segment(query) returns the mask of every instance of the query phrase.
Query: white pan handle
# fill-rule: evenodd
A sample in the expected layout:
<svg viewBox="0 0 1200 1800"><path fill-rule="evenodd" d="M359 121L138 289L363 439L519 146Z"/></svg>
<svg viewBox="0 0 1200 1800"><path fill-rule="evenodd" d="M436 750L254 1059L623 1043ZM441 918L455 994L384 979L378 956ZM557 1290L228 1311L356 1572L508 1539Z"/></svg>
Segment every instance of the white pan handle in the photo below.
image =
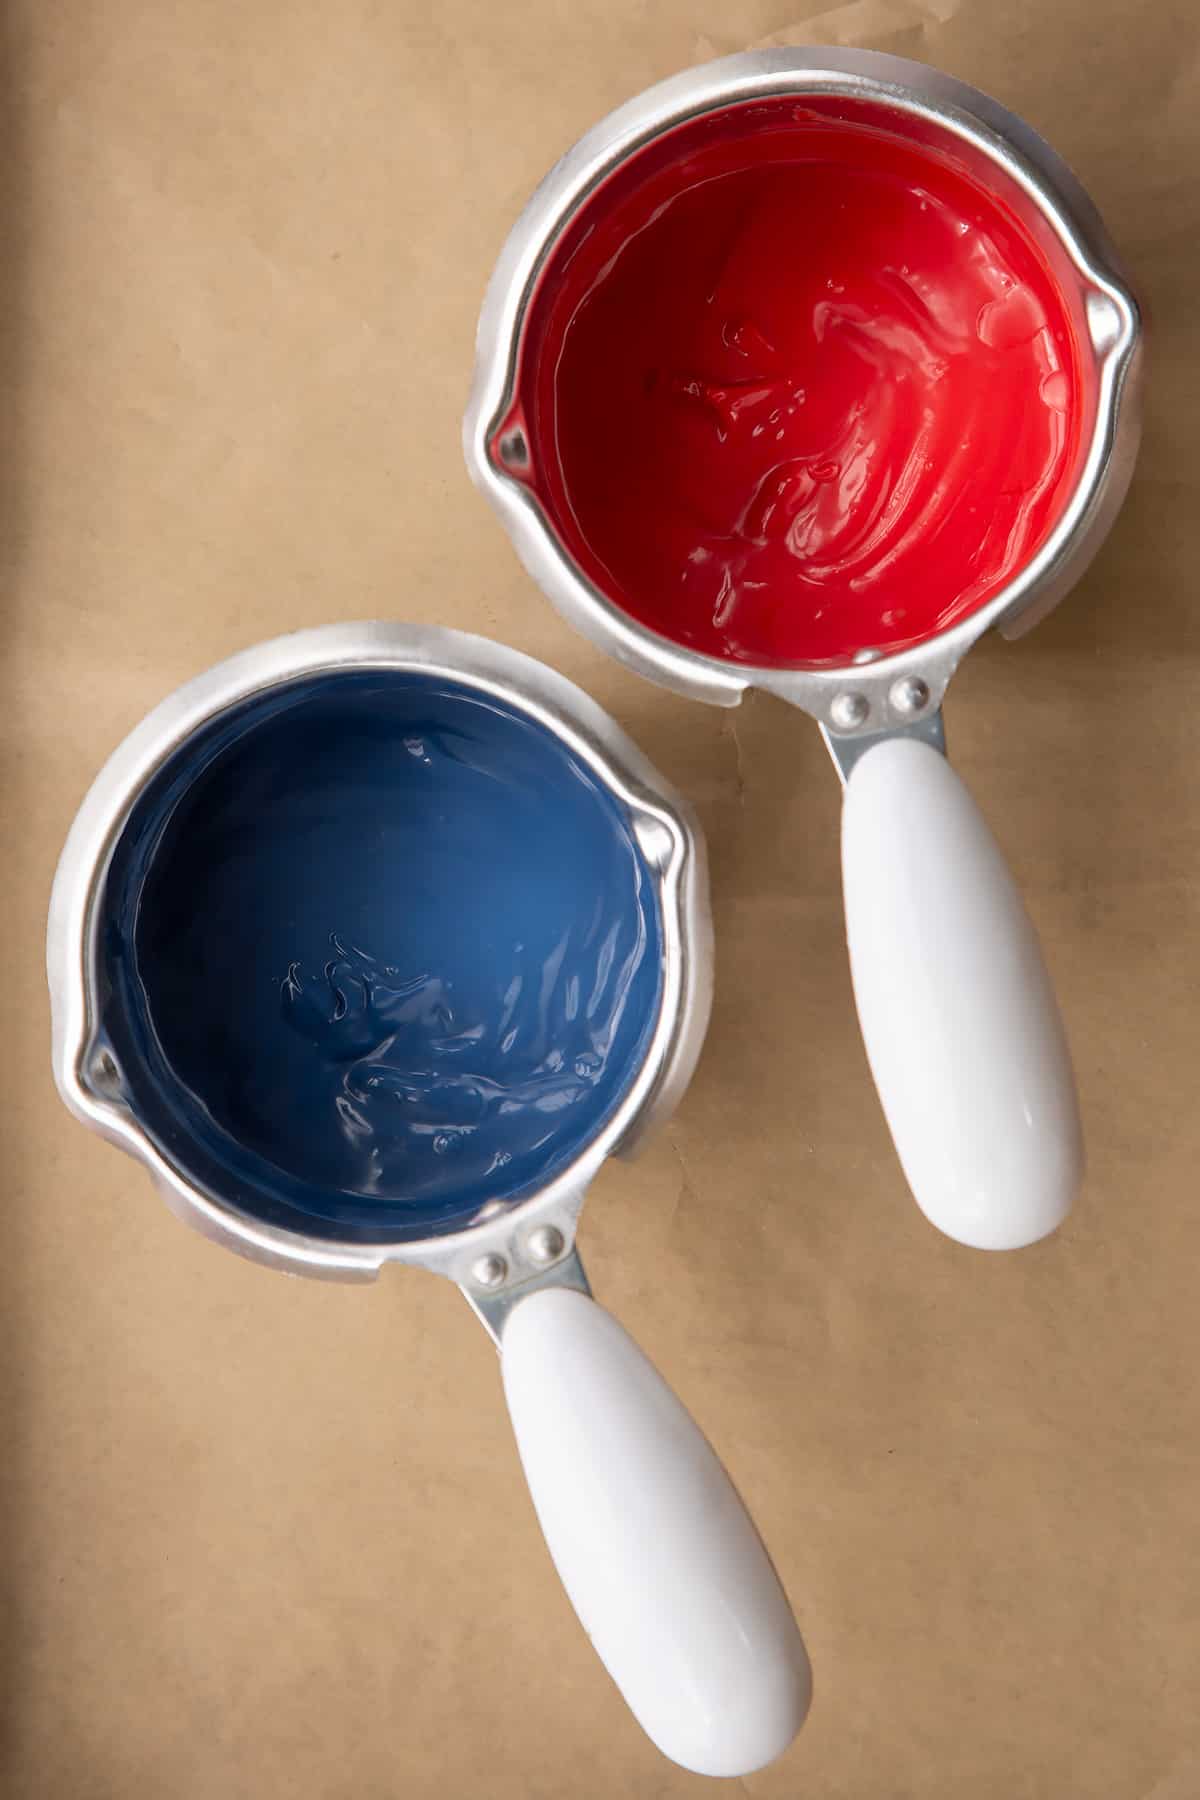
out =
<svg viewBox="0 0 1200 1800"><path fill-rule="evenodd" d="M1075 1087L1065 1035L1036 934L997 844L965 785L938 751L921 741L896 737L868 748L850 770L845 793L842 840L846 926L854 990L869 1062L905 1175L922 1211L947 1235L973 1247L998 1250L1027 1246L1053 1230L1066 1216L1083 1173L1083 1149Z"/></svg>
<svg viewBox="0 0 1200 1800"><path fill-rule="evenodd" d="M515 1436L536 1511L554 1563L585 1630L639 1723L665 1756L698 1773L722 1777L748 1774L778 1756L789 1745L807 1713L812 1680L803 1641L766 1550L721 1463L680 1402L623 1328L587 1295L559 1287L534 1292L516 1305L502 1328L502 1375Z"/></svg>

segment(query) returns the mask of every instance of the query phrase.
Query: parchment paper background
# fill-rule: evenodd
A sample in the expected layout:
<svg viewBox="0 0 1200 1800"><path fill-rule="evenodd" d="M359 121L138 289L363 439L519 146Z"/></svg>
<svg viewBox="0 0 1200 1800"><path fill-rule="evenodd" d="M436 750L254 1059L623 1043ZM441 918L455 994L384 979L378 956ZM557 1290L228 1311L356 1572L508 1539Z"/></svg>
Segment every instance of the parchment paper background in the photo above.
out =
<svg viewBox="0 0 1200 1800"><path fill-rule="evenodd" d="M716 1017L701 1070L673 1125L637 1167L610 1166L592 1191L581 1240L594 1284L693 1406L752 1504L802 1618L818 1674L812 1721L786 1760L742 1785L764 1800L1197 1800L1200 1477L1197 993L1200 982L1200 348L1200 18L1193 0L866 0L833 10L774 0L525 0L9 0L0 86L0 529L2 533L3 981L0 1290L0 1791L11 1800L675 1800L705 1785L657 1757L593 1658L545 1557L511 1445L492 1348L450 1286L407 1272L365 1290L285 1280L211 1248L171 1219L139 1169L69 1122L51 1090L42 954L43 913L60 840L99 762L154 701L215 659L287 627L380 615L440 621L505 638L589 687L697 804L710 837L719 953ZM947 706L954 755L1011 856L1045 941L1075 1042L1092 1169L1075 1217L1051 1243L1012 1258L970 1254L935 1235L908 1199L868 1082L845 971L837 850L838 787L814 728L785 706L754 698L734 716L659 694L576 638L534 591L460 466L459 431L479 295L512 217L553 158L604 111L675 68L752 43L865 43L937 62L1024 113L1071 160L1105 212L1154 316L1147 436L1134 491L1101 559L1065 606L1021 644L985 643L965 665Z"/></svg>

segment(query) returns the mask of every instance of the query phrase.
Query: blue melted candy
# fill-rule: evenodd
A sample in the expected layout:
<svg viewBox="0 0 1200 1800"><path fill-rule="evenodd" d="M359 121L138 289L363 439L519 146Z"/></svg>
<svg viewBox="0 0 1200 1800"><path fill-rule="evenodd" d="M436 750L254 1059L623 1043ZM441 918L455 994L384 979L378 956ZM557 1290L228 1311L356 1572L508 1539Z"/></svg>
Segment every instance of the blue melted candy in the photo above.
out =
<svg viewBox="0 0 1200 1800"><path fill-rule="evenodd" d="M510 1202L543 1184L580 1154L625 1095L645 1055L661 1000L661 935L656 888L622 808L555 736L514 708L468 688L406 672L344 672L299 682L222 717L178 750L141 795L119 839L104 888L99 941L106 981L102 1023L132 1109L163 1153L203 1188L252 1216L314 1235L396 1241L460 1227L489 1202Z"/></svg>

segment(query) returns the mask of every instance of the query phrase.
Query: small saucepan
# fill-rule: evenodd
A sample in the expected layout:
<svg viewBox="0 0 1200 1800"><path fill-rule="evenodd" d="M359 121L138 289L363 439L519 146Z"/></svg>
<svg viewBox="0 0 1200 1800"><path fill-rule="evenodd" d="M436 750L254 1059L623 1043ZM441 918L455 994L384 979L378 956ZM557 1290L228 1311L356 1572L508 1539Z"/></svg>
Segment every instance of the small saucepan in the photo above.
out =
<svg viewBox="0 0 1200 1800"><path fill-rule="evenodd" d="M784 1750L806 1715L810 1677L804 1646L773 1566L725 1471L685 1410L622 1328L592 1300L573 1242L586 1187L608 1155L624 1155L680 1098L700 1049L710 1007L711 935L703 842L687 810L611 719L565 679L515 651L449 630L368 624L302 632L236 656L176 692L134 731L98 775L66 842L52 897L48 941L55 1078L71 1112L146 1165L171 1208L212 1239L278 1270L368 1280L389 1262L417 1264L456 1281L496 1341L518 1447L551 1554L581 1620L639 1722L668 1757L709 1775L744 1775Z"/></svg>
<svg viewBox="0 0 1200 1800"><path fill-rule="evenodd" d="M468 463L535 580L567 618L635 670L690 697L733 706L751 686L782 696L818 720L844 784L843 856L847 935L857 1004L870 1063L908 1182L929 1219L966 1244L1003 1249L1037 1240L1065 1217L1082 1171L1082 1139L1067 1043L1035 933L990 831L944 755L942 694L962 655L989 626L1015 636L1041 618L1078 577L1106 532L1129 482L1137 440L1140 314L1092 205L1061 161L1027 126L982 94L923 65L863 51L798 49L735 56L664 81L593 128L544 179L506 242L484 303L464 441Z"/></svg>

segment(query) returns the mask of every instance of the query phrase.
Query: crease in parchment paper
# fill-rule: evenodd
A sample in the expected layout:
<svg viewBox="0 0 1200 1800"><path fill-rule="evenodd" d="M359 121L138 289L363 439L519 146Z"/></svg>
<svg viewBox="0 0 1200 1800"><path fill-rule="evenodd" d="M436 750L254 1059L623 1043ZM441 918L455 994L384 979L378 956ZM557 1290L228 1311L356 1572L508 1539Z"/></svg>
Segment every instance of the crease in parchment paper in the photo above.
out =
<svg viewBox="0 0 1200 1800"><path fill-rule="evenodd" d="M787 24L751 40L700 33L693 42L693 62L701 63L741 51L819 45L877 49L936 62L936 44L941 29L958 14L963 0L846 0L839 5L816 4L811 12L790 15Z"/></svg>
<svg viewBox="0 0 1200 1800"><path fill-rule="evenodd" d="M746 789L743 754L735 720L731 714L727 719L728 733L733 743L735 759L735 767L734 774L737 800L739 807L744 810Z"/></svg>
<svg viewBox="0 0 1200 1800"><path fill-rule="evenodd" d="M666 1220L668 1228L673 1225L685 1199L695 1196L696 1190L682 1151L673 1134L668 1141L679 1165L681 1176L680 1186L673 1206Z"/></svg>
<svg viewBox="0 0 1200 1800"><path fill-rule="evenodd" d="M848 0L836 6L818 5L811 11L792 17L787 24L755 40L748 48L763 49L809 44L821 44L914 52L958 13L962 0Z"/></svg>

